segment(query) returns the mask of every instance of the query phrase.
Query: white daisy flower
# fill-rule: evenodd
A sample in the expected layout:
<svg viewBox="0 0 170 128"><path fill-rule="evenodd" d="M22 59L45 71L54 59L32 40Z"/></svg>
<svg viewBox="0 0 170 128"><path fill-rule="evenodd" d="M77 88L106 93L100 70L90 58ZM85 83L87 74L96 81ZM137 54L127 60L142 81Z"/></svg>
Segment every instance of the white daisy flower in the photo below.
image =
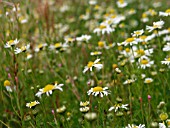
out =
<svg viewBox="0 0 170 128"><path fill-rule="evenodd" d="M39 52L41 50L48 45L46 44L48 43L40 43L40 44L36 46L34 50L35 52Z"/></svg>
<svg viewBox="0 0 170 128"><path fill-rule="evenodd" d="M83 41L87 42L91 39L91 35L82 35L81 37L77 37L76 40L82 42Z"/></svg>
<svg viewBox="0 0 170 128"><path fill-rule="evenodd" d="M159 123L159 128L167 128L165 124L163 123Z"/></svg>
<svg viewBox="0 0 170 128"><path fill-rule="evenodd" d="M163 39L165 42L168 41L170 41L170 35L166 35Z"/></svg>
<svg viewBox="0 0 170 128"><path fill-rule="evenodd" d="M123 8L127 6L129 4L123 0L119 0L117 1L117 5L119 8Z"/></svg>
<svg viewBox="0 0 170 128"><path fill-rule="evenodd" d="M15 54L18 54L22 52L26 52L30 47L30 44L25 45L27 46L23 46L19 48L17 48L14 50Z"/></svg>
<svg viewBox="0 0 170 128"><path fill-rule="evenodd" d="M94 112L90 112L88 113L87 113L84 115L85 119L89 120L93 120L97 118L97 114Z"/></svg>
<svg viewBox="0 0 170 128"><path fill-rule="evenodd" d="M105 95L106 97L109 93L110 94L108 90L108 87L105 87L103 88L99 86L92 88L87 92L89 96L90 94L91 96L91 94L95 96L100 95L100 97L103 97Z"/></svg>
<svg viewBox="0 0 170 128"><path fill-rule="evenodd" d="M91 5L96 5L97 4L97 0L90 0L89 3Z"/></svg>
<svg viewBox="0 0 170 128"><path fill-rule="evenodd" d="M69 46L68 43L63 43L63 45L60 41L59 43L55 43L54 45L52 44L48 47L52 50L56 50L56 52L57 54L60 50L60 52L65 51L67 50Z"/></svg>
<svg viewBox="0 0 170 128"><path fill-rule="evenodd" d="M64 105L62 106L61 107L56 109L57 114L58 113L62 113L65 112L66 108L66 106Z"/></svg>
<svg viewBox="0 0 170 128"><path fill-rule="evenodd" d="M99 51L94 51L96 52L91 52L90 55L92 56L101 55L103 53Z"/></svg>
<svg viewBox="0 0 170 128"><path fill-rule="evenodd" d="M170 42L167 42L166 46L165 44L163 50L164 51L170 51Z"/></svg>
<svg viewBox="0 0 170 128"><path fill-rule="evenodd" d="M106 33L109 34L114 31L115 31L115 29L110 27L111 26L107 24L103 22L104 23L101 23L99 27L94 29L94 31L93 32L98 34L99 36L100 34L101 32L102 34L102 35Z"/></svg>
<svg viewBox="0 0 170 128"><path fill-rule="evenodd" d="M151 78L145 78L144 83L148 84L153 82L153 79Z"/></svg>
<svg viewBox="0 0 170 128"><path fill-rule="evenodd" d="M90 108L88 107L81 107L79 110L82 112L88 112Z"/></svg>
<svg viewBox="0 0 170 128"><path fill-rule="evenodd" d="M67 37L64 39L66 43L71 43L75 41L75 38Z"/></svg>
<svg viewBox="0 0 170 128"><path fill-rule="evenodd" d="M142 30L139 30L135 31L132 33L131 34L133 37L137 37L143 34L144 32L143 28Z"/></svg>
<svg viewBox="0 0 170 128"><path fill-rule="evenodd" d="M146 56L141 56L138 61L139 61L139 65L140 63L139 68L145 69L147 67L151 67L154 63L154 61L150 61L150 59Z"/></svg>
<svg viewBox="0 0 170 128"><path fill-rule="evenodd" d="M94 62L90 61L88 62L87 67L86 65L83 71L83 73L84 73L90 69L90 71L92 71L92 67L98 68L96 69L99 70L102 68L103 68L103 64L99 64L100 59L96 59Z"/></svg>
<svg viewBox="0 0 170 128"><path fill-rule="evenodd" d="M128 79L122 84L126 85L127 84L131 84L135 82L135 80L133 79Z"/></svg>
<svg viewBox="0 0 170 128"><path fill-rule="evenodd" d="M108 111L116 110L114 111L117 112L119 108L120 110L121 108L124 109L126 109L127 111L128 107L127 109L128 104L115 104L114 106L110 107Z"/></svg>
<svg viewBox="0 0 170 128"><path fill-rule="evenodd" d="M32 101L34 102L26 103L26 107L30 107L29 108L36 106L37 104L41 104L37 101Z"/></svg>
<svg viewBox="0 0 170 128"><path fill-rule="evenodd" d="M19 43L19 40L15 39L16 40L11 40L6 43L4 47L6 48L10 48L15 45Z"/></svg>
<svg viewBox="0 0 170 128"><path fill-rule="evenodd" d="M132 37L125 40L125 41L121 43L122 45L127 46L129 43L130 45L137 44L138 43L136 38Z"/></svg>
<svg viewBox="0 0 170 128"><path fill-rule="evenodd" d="M82 107L88 106L90 102L89 101L83 102L81 100L80 105L80 106L84 106Z"/></svg>
<svg viewBox="0 0 170 128"><path fill-rule="evenodd" d="M12 92L12 89L11 84L9 80L5 80L4 83L4 85L6 89L8 92Z"/></svg>
<svg viewBox="0 0 170 128"><path fill-rule="evenodd" d="M160 11L159 14L159 16L170 16L170 9L168 9L164 12Z"/></svg>
<svg viewBox="0 0 170 128"><path fill-rule="evenodd" d="M146 31L147 29L150 33L151 32L156 29L161 29L163 27L164 23L164 21L160 20L161 21L153 22L153 26L146 26Z"/></svg>
<svg viewBox="0 0 170 128"><path fill-rule="evenodd" d="M154 2L153 5L154 8L157 8L162 6L162 3L160 2Z"/></svg>
<svg viewBox="0 0 170 128"><path fill-rule="evenodd" d="M127 128L145 128L145 125L143 124L137 125L139 126L132 124L130 125L129 123L128 126L124 127Z"/></svg>
<svg viewBox="0 0 170 128"><path fill-rule="evenodd" d="M140 57L145 55L146 56L151 56L151 55L153 52L153 48L145 50L141 48L139 49L137 49L137 47L132 50L134 50L134 54L135 58Z"/></svg>
<svg viewBox="0 0 170 128"><path fill-rule="evenodd" d="M167 58L166 57L164 61L161 61L161 63L166 65L170 65L170 57Z"/></svg>
<svg viewBox="0 0 170 128"><path fill-rule="evenodd" d="M39 91L34 95L41 98L41 95L45 93L46 93L47 97L48 96L53 93L52 92L52 91L58 89L58 90L63 91L63 89L61 87L65 84L58 84L56 83L55 85L49 84L44 87L45 88L39 89Z"/></svg>
<svg viewBox="0 0 170 128"><path fill-rule="evenodd" d="M169 34L170 32L170 28L166 29L165 29L161 31L158 31L158 35L162 35Z"/></svg>
<svg viewBox="0 0 170 128"><path fill-rule="evenodd" d="M30 53L27 53L26 58L26 60L28 60L32 58L34 56Z"/></svg>

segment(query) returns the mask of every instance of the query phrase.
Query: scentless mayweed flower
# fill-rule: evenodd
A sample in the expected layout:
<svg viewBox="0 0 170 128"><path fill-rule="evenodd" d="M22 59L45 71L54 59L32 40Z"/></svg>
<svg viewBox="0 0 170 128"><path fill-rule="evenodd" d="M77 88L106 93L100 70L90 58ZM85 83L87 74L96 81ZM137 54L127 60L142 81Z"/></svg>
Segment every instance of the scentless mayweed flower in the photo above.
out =
<svg viewBox="0 0 170 128"><path fill-rule="evenodd" d="M23 46L19 48L17 48L14 50L15 54L18 54L22 52L26 52L30 47L30 44L25 45L27 46Z"/></svg>
<svg viewBox="0 0 170 128"><path fill-rule="evenodd" d="M99 51L94 51L96 52L91 52L90 55L93 56L101 55L103 53Z"/></svg>
<svg viewBox="0 0 170 128"><path fill-rule="evenodd" d="M133 37L137 37L143 34L144 32L143 28L142 30L139 30L135 31L132 33L131 34Z"/></svg>
<svg viewBox="0 0 170 128"><path fill-rule="evenodd" d="M166 57L164 61L161 61L161 63L166 65L170 65L170 57L167 58Z"/></svg>
<svg viewBox="0 0 170 128"><path fill-rule="evenodd" d="M80 105L80 106L84 106L82 107L88 106L90 102L88 101L82 102L81 100Z"/></svg>
<svg viewBox="0 0 170 128"><path fill-rule="evenodd" d="M39 51L43 50L43 47L44 49L47 45L47 43L41 43L35 47L34 50L35 52L39 52Z"/></svg>
<svg viewBox="0 0 170 128"><path fill-rule="evenodd" d="M132 37L125 40L125 41L120 44L125 46L129 45L130 45L130 46L135 44L139 44L138 43L135 37Z"/></svg>
<svg viewBox="0 0 170 128"><path fill-rule="evenodd" d="M19 43L19 40L17 39L13 40L11 40L6 43L4 47L7 48L12 48L10 47L14 46Z"/></svg>
<svg viewBox="0 0 170 128"><path fill-rule="evenodd" d="M64 104L62 107L61 105L61 107L56 109L57 114L58 113L62 113L66 111L66 108Z"/></svg>
<svg viewBox="0 0 170 128"><path fill-rule="evenodd" d="M129 123L128 126L124 127L127 128L145 128L145 125L143 124L138 125L132 124L130 125Z"/></svg>
<svg viewBox="0 0 170 128"><path fill-rule="evenodd" d="M163 27L164 23L164 21L160 20L161 21L153 22L153 26L146 26L146 31L147 29L150 33L151 32L156 29L161 29Z"/></svg>
<svg viewBox="0 0 170 128"><path fill-rule="evenodd" d="M115 104L114 106L110 107L108 111L116 110L115 111L116 113L119 109L123 109L128 110L127 106L129 105L127 104Z"/></svg>
<svg viewBox="0 0 170 128"><path fill-rule="evenodd" d="M87 113L84 115L85 119L89 120L90 121L91 121L97 118L97 114L94 112L91 112Z"/></svg>
<svg viewBox="0 0 170 128"><path fill-rule="evenodd" d="M92 71L92 67L94 67L99 70L103 67L103 66L104 65L99 63L100 59L96 59L94 62L90 61L88 63L86 67L85 65L85 69L84 67L83 73L87 72L88 70Z"/></svg>
<svg viewBox="0 0 170 128"><path fill-rule="evenodd" d="M100 35L101 32L103 36L105 33L109 34L114 31L116 30L109 25L103 22L104 23L101 23L99 27L94 29L94 31L93 32L98 34L96 35Z"/></svg>
<svg viewBox="0 0 170 128"><path fill-rule="evenodd" d="M129 4L125 1L123 0L119 0L117 1L117 5L119 8L123 8L127 6Z"/></svg>
<svg viewBox="0 0 170 128"><path fill-rule="evenodd" d="M122 83L125 85L129 84L129 85L135 82L135 80L133 79L128 79L124 82Z"/></svg>
<svg viewBox="0 0 170 128"><path fill-rule="evenodd" d="M151 78L145 78L144 83L148 84L153 82L153 79Z"/></svg>
<svg viewBox="0 0 170 128"><path fill-rule="evenodd" d="M100 97L107 96L109 93L110 95L108 88L109 87L105 87L103 88L99 86L92 88L87 92L89 96L90 95L94 95L95 96L100 95Z"/></svg>
<svg viewBox="0 0 170 128"><path fill-rule="evenodd" d="M39 90L35 95L36 96L41 98L41 95L45 93L46 93L47 97L48 96L53 93L52 92L52 91L57 89L58 90L62 91L64 90L60 87L64 86L64 84L59 84L55 83L55 85L51 84L46 85L44 88L40 89Z"/></svg>
<svg viewBox="0 0 170 128"><path fill-rule="evenodd" d="M159 16L170 16L170 9L168 9L164 12L160 11L159 14Z"/></svg>
<svg viewBox="0 0 170 128"><path fill-rule="evenodd" d="M33 107L37 105L37 104L41 104L37 101L32 101L34 102L26 103L26 107L32 108Z"/></svg>
<svg viewBox="0 0 170 128"><path fill-rule="evenodd" d="M84 113L89 111L91 109L88 107L82 107L78 110L80 110L80 112Z"/></svg>
<svg viewBox="0 0 170 128"><path fill-rule="evenodd" d="M150 61L150 60L147 56L144 56L140 57L138 61L140 65L139 64L139 68L145 69L147 67L151 67L154 63L154 61Z"/></svg>
<svg viewBox="0 0 170 128"><path fill-rule="evenodd" d="M82 35L81 37L77 37L76 40L81 42L85 41L83 42L87 42L91 39L91 35Z"/></svg>
<svg viewBox="0 0 170 128"><path fill-rule="evenodd" d="M165 124L163 123L159 123L159 128L167 128ZM168 126L168 128L169 128L169 127Z"/></svg>
<svg viewBox="0 0 170 128"><path fill-rule="evenodd" d="M5 80L4 83L4 87L5 85L6 89L8 92L12 92L11 83L9 80Z"/></svg>

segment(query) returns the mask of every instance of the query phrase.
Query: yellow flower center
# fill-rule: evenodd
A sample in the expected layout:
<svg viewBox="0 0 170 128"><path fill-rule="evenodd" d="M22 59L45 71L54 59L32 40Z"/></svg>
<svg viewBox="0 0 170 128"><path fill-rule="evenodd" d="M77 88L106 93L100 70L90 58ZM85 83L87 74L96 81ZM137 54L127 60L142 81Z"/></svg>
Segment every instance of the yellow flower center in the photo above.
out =
<svg viewBox="0 0 170 128"><path fill-rule="evenodd" d="M130 43L130 42L134 41L134 38L129 38L125 40L127 41L126 42Z"/></svg>
<svg viewBox="0 0 170 128"><path fill-rule="evenodd" d="M9 80L5 80L4 82L4 86L10 86L11 84Z"/></svg>
<svg viewBox="0 0 170 128"><path fill-rule="evenodd" d="M104 25L100 25L99 28L102 29L106 28L106 26Z"/></svg>
<svg viewBox="0 0 170 128"><path fill-rule="evenodd" d="M134 126L131 128L138 128L138 126Z"/></svg>
<svg viewBox="0 0 170 128"><path fill-rule="evenodd" d="M145 53L143 49L139 49L138 51L137 49L137 54L141 55L145 55Z"/></svg>
<svg viewBox="0 0 170 128"><path fill-rule="evenodd" d="M99 5L95 5L95 9L99 9Z"/></svg>
<svg viewBox="0 0 170 128"><path fill-rule="evenodd" d="M142 15L142 18L146 18L147 16L146 12L145 14L144 12Z"/></svg>
<svg viewBox="0 0 170 128"><path fill-rule="evenodd" d="M166 113L161 113L159 116L162 121L166 120L168 118L168 114Z"/></svg>
<svg viewBox="0 0 170 128"><path fill-rule="evenodd" d="M55 48L57 48L61 47L61 43L57 43L53 46L55 46Z"/></svg>
<svg viewBox="0 0 170 128"><path fill-rule="evenodd" d="M8 41L9 45L12 45L14 41L15 40L12 40Z"/></svg>
<svg viewBox="0 0 170 128"><path fill-rule="evenodd" d="M43 91L44 93L54 89L54 85L49 84L47 85L43 88Z"/></svg>
<svg viewBox="0 0 170 128"><path fill-rule="evenodd" d="M158 25L153 25L153 28L158 28L160 26Z"/></svg>
<svg viewBox="0 0 170 128"><path fill-rule="evenodd" d="M125 49L126 52L130 52L130 49L128 48Z"/></svg>
<svg viewBox="0 0 170 128"><path fill-rule="evenodd" d="M20 22L25 19L22 15L20 18L19 16L19 20Z"/></svg>
<svg viewBox="0 0 170 128"><path fill-rule="evenodd" d="M170 61L170 57L166 59L168 60L166 61Z"/></svg>
<svg viewBox="0 0 170 128"><path fill-rule="evenodd" d="M122 46L118 46L118 50L121 51L122 51L123 47Z"/></svg>
<svg viewBox="0 0 170 128"><path fill-rule="evenodd" d="M94 63L95 62L89 61L87 65L88 68L92 67Z"/></svg>
<svg viewBox="0 0 170 128"><path fill-rule="evenodd" d="M149 79L148 79L144 82L146 83L150 83L153 82Z"/></svg>
<svg viewBox="0 0 170 128"><path fill-rule="evenodd" d="M141 59L141 64L148 64L148 60L144 59L142 61Z"/></svg>
<svg viewBox="0 0 170 128"><path fill-rule="evenodd" d="M21 49L23 52L26 51L26 47L24 46L22 46Z"/></svg>
<svg viewBox="0 0 170 128"><path fill-rule="evenodd" d="M31 107L36 105L36 104L35 100L34 102L32 102L28 105Z"/></svg>
<svg viewBox="0 0 170 128"><path fill-rule="evenodd" d="M166 29L170 32L170 28Z"/></svg>
<svg viewBox="0 0 170 128"><path fill-rule="evenodd" d="M114 69L118 67L118 65L117 64L113 64L112 67Z"/></svg>
<svg viewBox="0 0 170 128"><path fill-rule="evenodd" d="M120 107L120 104L116 104L113 106L117 107Z"/></svg>
<svg viewBox="0 0 170 128"><path fill-rule="evenodd" d="M148 37L144 35L139 37L141 38L139 39L143 39L143 40L147 38Z"/></svg>
<svg viewBox="0 0 170 128"><path fill-rule="evenodd" d="M170 13L170 9L168 9L164 12L169 13Z"/></svg>
<svg viewBox="0 0 170 128"><path fill-rule="evenodd" d="M140 35L141 33L142 32L138 31L134 33L137 35Z"/></svg>
<svg viewBox="0 0 170 128"><path fill-rule="evenodd" d="M68 41L71 42L75 39L72 38L68 38Z"/></svg>
<svg viewBox="0 0 170 128"><path fill-rule="evenodd" d="M98 86L93 88L93 92L102 92L103 90L103 88Z"/></svg>
<svg viewBox="0 0 170 128"><path fill-rule="evenodd" d="M100 47L104 47L104 42L100 41L98 43L99 48Z"/></svg>
<svg viewBox="0 0 170 128"><path fill-rule="evenodd" d="M119 0L119 1L122 5L124 2L124 0Z"/></svg>
<svg viewBox="0 0 170 128"><path fill-rule="evenodd" d="M40 49L44 46L41 44L39 44L38 47Z"/></svg>
<svg viewBox="0 0 170 128"><path fill-rule="evenodd" d="M170 126L170 120L168 118L167 123L167 125Z"/></svg>
<svg viewBox="0 0 170 128"><path fill-rule="evenodd" d="M94 56L95 55L101 54L97 51L93 52Z"/></svg>
<svg viewBox="0 0 170 128"><path fill-rule="evenodd" d="M116 16L117 15L113 15L112 17L111 15L111 18L115 18Z"/></svg>

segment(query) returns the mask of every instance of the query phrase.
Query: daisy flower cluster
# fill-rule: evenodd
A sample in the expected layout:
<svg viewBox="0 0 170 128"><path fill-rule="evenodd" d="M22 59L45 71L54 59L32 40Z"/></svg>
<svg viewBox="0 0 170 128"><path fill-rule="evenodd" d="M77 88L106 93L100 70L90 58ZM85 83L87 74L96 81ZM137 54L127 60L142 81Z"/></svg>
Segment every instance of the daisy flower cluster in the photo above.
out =
<svg viewBox="0 0 170 128"><path fill-rule="evenodd" d="M165 0L148 2L148 0L117 0L113 1L109 0L105 1L95 0L75 0L73 1L65 0L11 1L0 0L0 12L1 30L0 37L1 41L0 50L1 63L0 78L3 86L0 89L0 98L2 102L0 111L2 117L0 127L60 127L64 128L71 127L100 128L98 127L125 128L166 128L170 127L170 105L169 101L170 97L170 28L169 24L170 16L169 1Z"/></svg>

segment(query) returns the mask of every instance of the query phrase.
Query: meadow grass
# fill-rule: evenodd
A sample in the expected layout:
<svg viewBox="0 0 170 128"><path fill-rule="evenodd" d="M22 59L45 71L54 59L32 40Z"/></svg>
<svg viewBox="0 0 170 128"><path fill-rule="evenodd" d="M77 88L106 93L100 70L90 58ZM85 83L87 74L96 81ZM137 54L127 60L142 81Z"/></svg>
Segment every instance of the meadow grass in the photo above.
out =
<svg viewBox="0 0 170 128"><path fill-rule="evenodd" d="M157 1L153 0L104 0L21 0L0 0L0 56L1 60L0 77L1 84L0 89L0 99L1 103L0 110L0 127L17 128L54 128L145 128L166 128L170 127L170 47L170 28L169 24L170 18L170 3L166 0Z"/></svg>

